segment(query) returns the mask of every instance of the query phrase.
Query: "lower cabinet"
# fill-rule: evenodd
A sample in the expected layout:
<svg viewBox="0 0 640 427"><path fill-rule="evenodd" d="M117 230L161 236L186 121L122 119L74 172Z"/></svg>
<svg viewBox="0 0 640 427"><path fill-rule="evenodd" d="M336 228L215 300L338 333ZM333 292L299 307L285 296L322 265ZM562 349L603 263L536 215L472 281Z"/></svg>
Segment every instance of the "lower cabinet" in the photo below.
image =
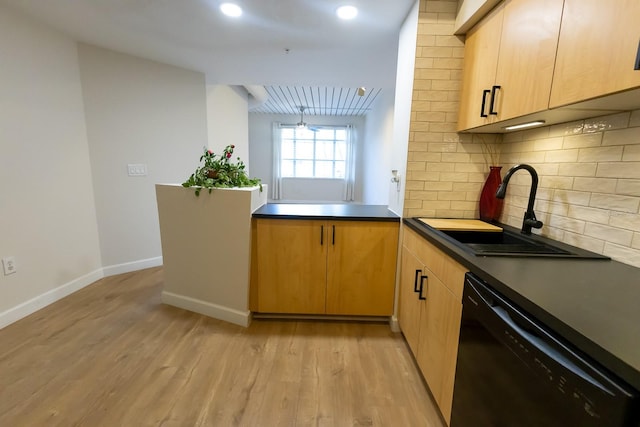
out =
<svg viewBox="0 0 640 427"><path fill-rule="evenodd" d="M253 311L269 313L388 316L393 313L393 309L399 226L398 222L380 221L357 221L294 219L261 219L255 219L255 238L256 250L254 260L257 265L253 270L257 277L251 283L258 288L251 306Z"/></svg>
<svg viewBox="0 0 640 427"><path fill-rule="evenodd" d="M400 288L399 321L401 329L418 363L419 367L446 422L450 421L458 344L462 310L462 291L466 269L407 227L405 226L402 253L402 264Z"/></svg>

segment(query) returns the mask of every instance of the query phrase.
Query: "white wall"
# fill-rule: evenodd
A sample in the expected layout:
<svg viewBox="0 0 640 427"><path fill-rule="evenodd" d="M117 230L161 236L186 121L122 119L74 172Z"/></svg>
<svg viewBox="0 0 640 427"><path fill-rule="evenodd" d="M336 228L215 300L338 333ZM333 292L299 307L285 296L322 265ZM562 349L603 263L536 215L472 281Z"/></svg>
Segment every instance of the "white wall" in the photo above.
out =
<svg viewBox="0 0 640 427"><path fill-rule="evenodd" d="M260 178L263 183L271 185L272 181L273 160L272 123L277 122L289 124L297 123L300 119L298 115L281 115L259 114L249 114L249 155L251 166L251 177ZM309 180L301 179L288 179L283 184L283 193L289 197L276 201L281 203L286 202L342 202L342 182L337 183L333 180L314 181L321 188L311 188ZM364 142L366 138L365 120L361 117L319 116L305 115L305 122L320 125L343 125L352 124L355 130L358 153L362 152ZM363 184L362 165L362 156L358 154L356 162L356 174L355 197L354 203L362 203L362 188ZM271 198L269 193L269 202L274 202Z"/></svg>
<svg viewBox="0 0 640 427"><path fill-rule="evenodd" d="M394 115L393 144L390 159L391 169L396 169L401 176L400 191L397 191L396 183L389 186L389 209L399 215L403 214L405 187L405 183L410 123L415 61L418 24L419 1L416 1L401 28L399 38L398 61L397 70Z"/></svg>
<svg viewBox="0 0 640 427"><path fill-rule="evenodd" d="M249 168L248 112L248 93L244 88L237 86L207 85L207 114L208 136L208 148L212 149L215 154L221 154L226 145L235 145L232 161L236 162L236 158L240 157L245 164L247 173L250 173Z"/></svg>
<svg viewBox="0 0 640 427"><path fill-rule="evenodd" d="M100 277L100 253L93 192L76 45L71 39L48 29L0 5L0 147L0 257L16 256L17 273L5 277L0 270L0 327L5 325Z"/></svg>
<svg viewBox="0 0 640 427"><path fill-rule="evenodd" d="M363 190L363 204L382 205L388 205L389 199L389 189L391 174L391 161L393 146L393 137L394 93L392 89L380 93L374 104L372 109L366 116L365 132L367 137L363 145L362 156Z"/></svg>
<svg viewBox="0 0 640 427"><path fill-rule="evenodd" d="M103 265L111 272L125 271L159 263L161 250L155 190L155 183L182 183L197 167L203 147L207 145L206 83L203 74L87 45L79 44L79 54L90 154ZM147 164L148 175L140 177L127 176L127 166L130 162Z"/></svg>

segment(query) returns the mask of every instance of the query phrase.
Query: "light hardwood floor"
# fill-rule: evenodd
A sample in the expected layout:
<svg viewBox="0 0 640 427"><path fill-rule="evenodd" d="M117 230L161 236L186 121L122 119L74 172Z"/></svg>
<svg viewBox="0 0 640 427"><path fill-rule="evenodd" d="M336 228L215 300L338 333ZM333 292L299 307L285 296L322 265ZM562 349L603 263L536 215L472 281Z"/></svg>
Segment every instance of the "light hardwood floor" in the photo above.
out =
<svg viewBox="0 0 640 427"><path fill-rule="evenodd" d="M160 300L163 274L160 267L106 278L0 331L0 427L59 426L416 426L443 427L442 423L402 337L391 332L386 324L340 322L255 320L247 329L162 304Z"/></svg>

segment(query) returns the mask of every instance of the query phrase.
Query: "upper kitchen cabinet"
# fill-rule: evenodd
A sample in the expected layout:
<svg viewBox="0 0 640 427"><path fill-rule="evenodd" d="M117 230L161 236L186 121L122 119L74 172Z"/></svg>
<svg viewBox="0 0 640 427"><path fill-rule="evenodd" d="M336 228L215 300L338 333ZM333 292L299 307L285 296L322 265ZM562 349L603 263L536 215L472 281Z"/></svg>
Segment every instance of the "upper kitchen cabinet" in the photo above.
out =
<svg viewBox="0 0 640 427"><path fill-rule="evenodd" d="M462 131L548 109L559 32L564 0L510 0L501 4L467 33L465 45L465 59L458 130Z"/></svg>
<svg viewBox="0 0 640 427"><path fill-rule="evenodd" d="M504 8L501 4L467 33L464 54L464 67L458 125L458 130L464 130L487 124L496 119L494 114L488 114L490 93L495 83L496 71L500 45L497 41L501 38Z"/></svg>
<svg viewBox="0 0 640 427"><path fill-rule="evenodd" d="M640 87L640 0L619 0L614 2L598 0L565 0L557 57L549 106L554 108L626 90Z"/></svg>

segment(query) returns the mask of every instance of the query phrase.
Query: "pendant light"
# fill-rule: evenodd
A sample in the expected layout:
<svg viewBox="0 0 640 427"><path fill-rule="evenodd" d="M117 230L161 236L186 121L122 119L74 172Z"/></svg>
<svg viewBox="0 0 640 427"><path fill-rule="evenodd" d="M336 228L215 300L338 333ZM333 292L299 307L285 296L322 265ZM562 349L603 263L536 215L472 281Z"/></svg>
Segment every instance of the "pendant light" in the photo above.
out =
<svg viewBox="0 0 640 427"><path fill-rule="evenodd" d="M305 123L303 118L304 114L305 108L304 106L299 106L299 110L301 115L300 122L297 123L297 128L302 129L306 128L307 124Z"/></svg>

